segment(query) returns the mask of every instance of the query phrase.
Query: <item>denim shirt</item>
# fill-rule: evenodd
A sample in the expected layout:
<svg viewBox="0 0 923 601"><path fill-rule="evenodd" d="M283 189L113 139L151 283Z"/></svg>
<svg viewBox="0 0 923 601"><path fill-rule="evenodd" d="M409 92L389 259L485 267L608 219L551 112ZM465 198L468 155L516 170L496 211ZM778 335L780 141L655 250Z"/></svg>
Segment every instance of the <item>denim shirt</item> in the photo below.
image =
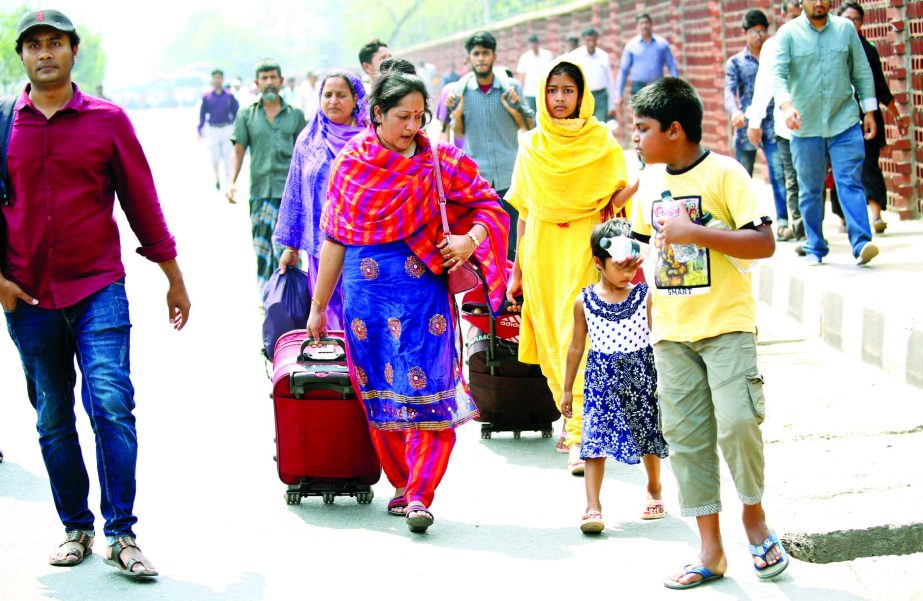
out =
<svg viewBox="0 0 923 601"><path fill-rule="evenodd" d="M625 47L621 59L618 77L616 84L616 96L622 97L627 79L630 77L633 82L642 82L649 83L662 79L664 67L666 67L671 77L678 77L678 70L668 42L664 37L653 34L650 42L645 42L642 36L638 35L631 39Z"/></svg>
<svg viewBox="0 0 923 601"><path fill-rule="evenodd" d="M802 120L801 129L791 131L794 137L834 137L858 123L853 89L858 93L863 111L874 111L877 107L872 72L856 30L848 19L831 15L822 29L816 30L806 16L802 15L780 28L773 84L775 101L780 106L790 101L799 112Z"/></svg>
<svg viewBox="0 0 923 601"><path fill-rule="evenodd" d="M729 115L737 111L746 112L750 105L753 97L757 75L760 64L746 45L742 51L732 56L726 63L726 71L724 95L724 106ZM762 139L769 143L775 139L774 122L772 111L773 104L771 100L761 123ZM745 150L755 150L747 135L747 125L736 129L734 147Z"/></svg>

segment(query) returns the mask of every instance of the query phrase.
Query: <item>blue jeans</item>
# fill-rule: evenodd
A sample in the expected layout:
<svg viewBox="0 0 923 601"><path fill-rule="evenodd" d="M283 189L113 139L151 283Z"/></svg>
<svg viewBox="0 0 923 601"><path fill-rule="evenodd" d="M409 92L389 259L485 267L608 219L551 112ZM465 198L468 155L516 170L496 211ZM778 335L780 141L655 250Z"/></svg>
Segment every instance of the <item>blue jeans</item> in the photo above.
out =
<svg viewBox="0 0 923 601"><path fill-rule="evenodd" d="M776 224L780 226L788 225L789 221L783 165L778 145L774 140L768 140L764 139L761 145L767 163L776 212ZM747 143L748 148L744 148L738 145L736 149L736 158L746 169L752 177L757 150Z"/></svg>
<svg viewBox="0 0 923 601"><path fill-rule="evenodd" d="M823 189L826 172L826 157L829 156L837 192L847 225L848 236L854 257L858 257L863 247L871 241L871 231L866 206L866 197L861 178L865 150L862 128L858 124L831 138L792 136L791 150L799 187L799 203L807 239L802 249L821 258L828 254L829 248L823 236L822 225L824 212Z"/></svg>
<svg viewBox="0 0 923 601"><path fill-rule="evenodd" d="M132 527L137 520L133 513L136 486L135 477L137 453L133 390L129 377L129 311L123 278L70 307L53 311L19 302L6 316L9 333L19 351L25 375L29 399L36 410L40 446L50 482L55 505L65 530L94 531L94 516L88 507L89 479L83 459L75 425L75 356L82 375L82 401L95 435L102 515L105 519L104 533L108 536L133 536Z"/></svg>

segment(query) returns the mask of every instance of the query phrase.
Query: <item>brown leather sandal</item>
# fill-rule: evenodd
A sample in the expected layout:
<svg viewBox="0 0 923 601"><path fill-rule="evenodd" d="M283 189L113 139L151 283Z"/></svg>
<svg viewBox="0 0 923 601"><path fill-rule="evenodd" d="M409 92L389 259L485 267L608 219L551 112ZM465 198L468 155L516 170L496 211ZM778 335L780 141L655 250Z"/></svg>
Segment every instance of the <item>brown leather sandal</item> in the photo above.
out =
<svg viewBox="0 0 923 601"><path fill-rule="evenodd" d="M80 564L88 556L92 554L92 549L94 538L86 532L78 530L73 530L66 533L66 539L58 548L59 550L63 548L67 555L62 559L55 559L49 558L49 564L53 566L72 567Z"/></svg>
<svg viewBox="0 0 923 601"><path fill-rule="evenodd" d="M132 579L143 579L156 577L158 573L154 568L148 566L148 560L142 554L133 537L127 536L117 538L116 542L108 547L107 557L104 559L105 563L117 567L120 573ZM121 560L120 553L128 548L136 548L141 558L130 558L126 564ZM136 565L140 565L142 569L138 570L133 569Z"/></svg>

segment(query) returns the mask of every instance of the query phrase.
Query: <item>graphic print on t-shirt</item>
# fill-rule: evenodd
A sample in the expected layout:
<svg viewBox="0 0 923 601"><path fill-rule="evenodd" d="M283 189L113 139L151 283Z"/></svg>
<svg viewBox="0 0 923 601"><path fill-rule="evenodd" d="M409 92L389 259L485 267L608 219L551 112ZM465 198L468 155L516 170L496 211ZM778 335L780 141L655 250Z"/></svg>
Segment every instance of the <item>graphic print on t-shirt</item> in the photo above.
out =
<svg viewBox="0 0 923 601"><path fill-rule="evenodd" d="M673 245L664 243L661 235L657 232L653 239L656 256L654 276L655 289L659 294L671 296L688 296L709 293L711 285L710 254L707 248L698 247L695 257L685 262L680 262L675 255ZM695 223L701 225L702 208L701 210L702 197L697 195L677 197L673 200L683 203L690 218ZM656 199L652 204L651 224L657 224L659 219L664 217L664 202Z"/></svg>

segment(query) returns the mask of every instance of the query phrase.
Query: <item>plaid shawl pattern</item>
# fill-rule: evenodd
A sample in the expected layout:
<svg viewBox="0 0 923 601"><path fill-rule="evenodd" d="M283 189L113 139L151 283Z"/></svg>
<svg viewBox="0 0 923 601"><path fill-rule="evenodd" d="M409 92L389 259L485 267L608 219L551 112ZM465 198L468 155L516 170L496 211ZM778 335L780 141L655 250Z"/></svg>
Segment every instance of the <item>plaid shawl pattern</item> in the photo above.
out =
<svg viewBox="0 0 923 601"><path fill-rule="evenodd" d="M435 274L441 274L443 260L436 246L443 236L429 139L422 131L416 133L417 153L409 158L384 148L378 140L373 125L349 141L334 163L320 227L334 240L346 245L372 245L404 240L416 256ZM477 248L474 257L480 266L488 287L491 309L498 312L503 303L508 272L506 262L509 219L493 189L479 174L476 163L461 150L449 145L439 145L437 149L447 201L447 213L450 229L455 234L464 234L475 224L482 224L488 231L488 239Z"/></svg>

